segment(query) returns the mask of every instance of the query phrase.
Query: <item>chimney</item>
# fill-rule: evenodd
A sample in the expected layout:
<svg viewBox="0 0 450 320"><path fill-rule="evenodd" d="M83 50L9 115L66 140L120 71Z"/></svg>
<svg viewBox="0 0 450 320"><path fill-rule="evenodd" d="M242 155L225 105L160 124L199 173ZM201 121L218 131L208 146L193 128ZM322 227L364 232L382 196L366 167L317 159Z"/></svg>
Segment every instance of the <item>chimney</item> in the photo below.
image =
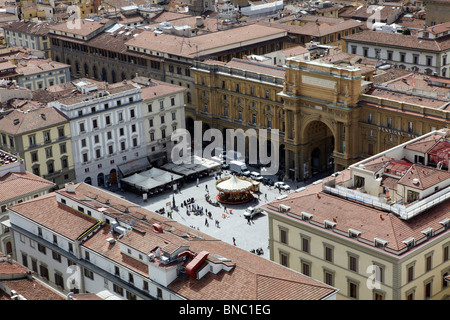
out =
<svg viewBox="0 0 450 320"><path fill-rule="evenodd" d="M196 27L199 28L199 27L203 27L203 20L201 16L197 16L196 19Z"/></svg>
<svg viewBox="0 0 450 320"><path fill-rule="evenodd" d="M71 193L75 193L75 184L72 182L68 182L70 183L66 183L65 186L65 191Z"/></svg>

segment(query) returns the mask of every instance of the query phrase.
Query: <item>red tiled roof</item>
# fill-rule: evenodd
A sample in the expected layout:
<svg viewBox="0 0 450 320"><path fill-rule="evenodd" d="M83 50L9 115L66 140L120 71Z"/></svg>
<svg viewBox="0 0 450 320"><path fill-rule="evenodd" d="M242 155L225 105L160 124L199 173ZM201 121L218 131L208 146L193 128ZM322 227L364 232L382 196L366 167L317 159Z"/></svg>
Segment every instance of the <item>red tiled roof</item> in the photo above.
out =
<svg viewBox="0 0 450 320"><path fill-rule="evenodd" d="M111 196L111 194L83 183L75 185L75 194L70 194L62 190L57 192L68 196L88 198L97 195L97 201L110 199L110 205L116 207L122 206L129 208L129 213L120 216L144 214L147 222L141 219L135 219L134 229L117 241L146 254L159 247L172 251L176 248L188 247L190 251L197 253L204 251L227 258L226 262L218 261L233 269L229 271L222 270L216 275L209 273L199 280L179 277L169 285L170 289L189 299L265 299L269 300L280 299L320 299L335 293L335 289L312 279L292 270L244 250L218 240L197 230L193 230L171 219L162 216L119 198ZM126 266L144 275L148 275L148 265L129 257L120 251L120 243L112 245L105 239L110 238L109 227L105 226L88 239L82 245ZM156 222L163 227L164 232L160 233L154 232L152 224ZM195 234L196 238L182 237L187 233ZM279 292L273 288L286 288L284 292ZM49 200L56 202L55 196L48 196ZM48 204L49 208L56 205ZM210 257L217 263L217 259ZM69 210L72 214L75 210Z"/></svg>
<svg viewBox="0 0 450 320"><path fill-rule="evenodd" d="M158 85L150 86L142 86L141 88L141 92L142 98L144 101L150 99L159 97L171 94L173 94L185 91L186 89L187 88L183 87L152 79L152 82L156 83Z"/></svg>
<svg viewBox="0 0 450 320"><path fill-rule="evenodd" d="M405 146L405 149L416 151L423 153L425 153L429 151L433 146L437 144L437 142L443 138L442 135L429 135L431 136L424 137L424 138L417 141L409 144Z"/></svg>
<svg viewBox="0 0 450 320"><path fill-rule="evenodd" d="M4 176L0 178L0 187L2 191L0 194L0 203L11 199L19 197L22 195L28 194L33 192L37 192L44 189L49 189L55 184L29 172L24 173L9 173Z"/></svg>
<svg viewBox="0 0 450 320"><path fill-rule="evenodd" d="M40 129L68 122L68 118L54 108L50 107L39 107L41 108L31 109L27 113L16 110L13 111L4 116L0 121L0 129L12 135L16 135L39 130ZM41 115L45 115L45 119L41 116ZM18 118L18 123L14 122Z"/></svg>
<svg viewBox="0 0 450 320"><path fill-rule="evenodd" d="M311 226L310 222L303 221L300 217L302 212L307 212L313 214L312 221L316 222L323 225L324 220L336 221L337 225L333 228L347 234L349 229L354 229L361 232L360 238L372 243L376 237L388 241L387 248L395 251L399 251L407 247L402 241L412 237L417 241L426 237L421 231L429 227L438 230L443 227L439 222L448 217L450 210L450 200L446 201L408 220L404 220L391 213L386 213L380 210L352 201L322 192L322 184L308 186L305 190L298 193L293 193L281 200L277 200L263 206L267 211L292 219L291 216L299 216L294 220L301 224L307 224ZM290 207L289 216L276 210L281 203ZM346 180L345 176L348 176L350 170L347 169L342 172L344 176L343 180ZM337 235L336 232L328 229L322 228L322 232L330 232ZM360 241L350 238L346 238L350 241Z"/></svg>
<svg viewBox="0 0 450 320"><path fill-rule="evenodd" d="M18 275L22 274L24 275L27 273L28 269L20 264L14 260L7 258L7 255L4 254L0 252L0 280L2 277L1 275L5 276L6 275Z"/></svg>
<svg viewBox="0 0 450 320"><path fill-rule="evenodd" d="M7 286L11 290L16 290L17 294L22 295L25 299L30 300L66 300L63 295L58 293L46 286L35 279L30 280L26 279L22 279L18 280L2 280L3 285Z"/></svg>
<svg viewBox="0 0 450 320"><path fill-rule="evenodd" d="M414 164L408 172L400 179L398 183L409 187L421 190L425 190L446 180L450 179L450 172L431 167L418 164ZM418 184L414 182L418 180Z"/></svg>
<svg viewBox="0 0 450 320"><path fill-rule="evenodd" d="M354 42L369 43L375 45L380 45L396 47L404 47L419 50L440 52L450 48L450 36L447 36L436 39L425 39L419 38L415 35L406 35L393 33L389 33L367 30L362 32L343 37L344 41L352 43Z"/></svg>
<svg viewBox="0 0 450 320"><path fill-rule="evenodd" d="M73 209L55 201L55 193L50 193L40 197L8 207L13 211L35 222L40 225L44 226L70 239L75 240L86 231L97 223L96 220Z"/></svg>

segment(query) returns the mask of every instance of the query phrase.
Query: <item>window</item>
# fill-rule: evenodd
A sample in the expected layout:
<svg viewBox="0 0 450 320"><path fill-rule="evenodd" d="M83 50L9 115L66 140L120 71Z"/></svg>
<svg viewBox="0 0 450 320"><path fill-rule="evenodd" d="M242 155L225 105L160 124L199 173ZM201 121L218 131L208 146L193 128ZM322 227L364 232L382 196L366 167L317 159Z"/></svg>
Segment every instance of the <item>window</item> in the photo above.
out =
<svg viewBox="0 0 450 320"><path fill-rule="evenodd" d="M400 62L405 62L405 60L406 54L404 52L400 52Z"/></svg>
<svg viewBox="0 0 450 320"><path fill-rule="evenodd" d="M27 255L23 253L22 254L22 265L26 267L28 267L28 262Z"/></svg>
<svg viewBox="0 0 450 320"><path fill-rule="evenodd" d="M124 128L120 128L119 131L119 135L122 136L124 135Z"/></svg>
<svg viewBox="0 0 450 320"><path fill-rule="evenodd" d="M387 60L393 60L393 51L387 51L387 56L388 56Z"/></svg>
<svg viewBox="0 0 450 320"><path fill-rule="evenodd" d="M30 146L34 146L36 143L35 135L30 135L28 136L29 138L29 144Z"/></svg>
<svg viewBox="0 0 450 320"><path fill-rule="evenodd" d="M105 117L105 122L107 126L111 125L111 120L109 115L108 115L106 116Z"/></svg>
<svg viewBox="0 0 450 320"><path fill-rule="evenodd" d="M47 147L49 148L45 148L46 157L47 159L52 157L53 156L52 151L52 147Z"/></svg>
<svg viewBox="0 0 450 320"><path fill-rule="evenodd" d="M368 118L368 123L371 124L372 122L372 113L369 113Z"/></svg>
<svg viewBox="0 0 450 320"><path fill-rule="evenodd" d="M81 133L85 132L85 127L84 123L80 123L79 126L80 131Z"/></svg>
<svg viewBox="0 0 450 320"><path fill-rule="evenodd" d="M121 151L125 151L126 149L126 145L125 141L122 141L121 144Z"/></svg>
<svg viewBox="0 0 450 320"><path fill-rule="evenodd" d="M58 253L54 251L52 251L52 256L55 261L61 262L61 255Z"/></svg>
<svg viewBox="0 0 450 320"><path fill-rule="evenodd" d="M129 277L128 281L133 284L134 282L134 278L133 274L129 273Z"/></svg>
<svg viewBox="0 0 450 320"><path fill-rule="evenodd" d="M81 141L81 145L82 149L84 147L86 147L87 143L86 144L86 139L82 139Z"/></svg>
<svg viewBox="0 0 450 320"><path fill-rule="evenodd" d="M162 289L158 288L157 289L157 297L158 299L162 299L163 297Z"/></svg>
<svg viewBox="0 0 450 320"><path fill-rule="evenodd" d="M124 113L120 112L118 114L118 121L121 122L123 121L123 114Z"/></svg>
<svg viewBox="0 0 450 320"><path fill-rule="evenodd" d="M153 127L153 119L149 119L149 126L152 127Z"/></svg>
<svg viewBox="0 0 450 320"><path fill-rule="evenodd" d="M334 286L334 276L332 272L328 271L324 271L324 282L329 285L332 286Z"/></svg>
<svg viewBox="0 0 450 320"><path fill-rule="evenodd" d="M163 114L161 117L160 115L161 124L164 124L165 122L165 117Z"/></svg>
<svg viewBox="0 0 450 320"><path fill-rule="evenodd" d="M94 280L94 275L92 271L85 268L84 269L84 273L85 277L90 278L88 279Z"/></svg>
<svg viewBox="0 0 450 320"><path fill-rule="evenodd" d="M349 258L349 270L356 272L358 272L358 258L355 256L350 255Z"/></svg>
<svg viewBox="0 0 450 320"><path fill-rule="evenodd" d="M450 248L450 244L447 244L443 249L443 262L445 262L449 260L449 254Z"/></svg>
<svg viewBox="0 0 450 320"><path fill-rule="evenodd" d="M90 259L90 253L87 251L85 251L85 260L89 261Z"/></svg>
<svg viewBox="0 0 450 320"><path fill-rule="evenodd" d="M152 112L152 104L148 104L148 112Z"/></svg>
<svg viewBox="0 0 450 320"><path fill-rule="evenodd" d="M407 282L410 282L414 280L414 266L409 266L407 269Z"/></svg>
<svg viewBox="0 0 450 320"><path fill-rule="evenodd" d="M51 141L50 132L51 131L46 131L42 134L44 134L44 143L49 143Z"/></svg>
<svg viewBox="0 0 450 320"><path fill-rule="evenodd" d="M326 245L324 249L325 251L324 256L325 254L325 260L329 262L333 262L333 248L330 246Z"/></svg>
<svg viewBox="0 0 450 320"><path fill-rule="evenodd" d="M48 268L45 266L41 264L40 267L40 273L41 277L46 279L48 282L49 278L49 275Z"/></svg>
<svg viewBox="0 0 450 320"><path fill-rule="evenodd" d="M238 120L241 121L242 119L242 111L238 111Z"/></svg>
<svg viewBox="0 0 450 320"><path fill-rule="evenodd" d="M66 143L62 143L58 146L60 147L60 153L63 154L67 152Z"/></svg>
<svg viewBox="0 0 450 320"><path fill-rule="evenodd" d="M55 284L63 289L64 289L64 280L61 274L57 273L55 273L54 276L55 280Z"/></svg>
<svg viewBox="0 0 450 320"><path fill-rule="evenodd" d="M256 125L256 116L254 113L252 116L252 124L255 125Z"/></svg>
<svg viewBox="0 0 450 320"><path fill-rule="evenodd" d="M172 112L172 120L176 120L176 112Z"/></svg>
<svg viewBox="0 0 450 320"><path fill-rule="evenodd" d="M287 241L288 241L287 238L287 230L285 229L280 229L280 242L284 244L288 244Z"/></svg>
<svg viewBox="0 0 450 320"><path fill-rule="evenodd" d="M431 254L427 256L426 256L425 260L426 264L425 268L426 272L431 270L432 268L432 256Z"/></svg>
<svg viewBox="0 0 450 320"><path fill-rule="evenodd" d="M161 129L161 135L163 139L166 138L166 133L165 129Z"/></svg>
<svg viewBox="0 0 450 320"><path fill-rule="evenodd" d="M387 121L387 126L388 128L392 128L392 119L390 116Z"/></svg>
<svg viewBox="0 0 450 320"><path fill-rule="evenodd" d="M37 151L33 151L35 152L31 152L31 161L33 162L37 162L38 160L38 155Z"/></svg>
<svg viewBox="0 0 450 320"><path fill-rule="evenodd" d="M306 253L310 253L310 238L302 237L301 239L302 247L302 251Z"/></svg>
<svg viewBox="0 0 450 320"><path fill-rule="evenodd" d="M88 162L88 152L87 154L86 152L82 154L83 161L84 163Z"/></svg>
<svg viewBox="0 0 450 320"><path fill-rule="evenodd" d="M379 265L375 265L375 280L380 283L383 283L384 281L384 267Z"/></svg>
<svg viewBox="0 0 450 320"><path fill-rule="evenodd" d="M425 284L425 299L427 299L431 298L432 294L432 283L431 281Z"/></svg>
<svg viewBox="0 0 450 320"><path fill-rule="evenodd" d="M358 299L358 284L350 281L348 284L348 295L349 297L354 299Z"/></svg>
<svg viewBox="0 0 450 320"><path fill-rule="evenodd" d="M123 296L123 288L122 288L116 284L113 284L113 291L116 293L121 294L119 295Z"/></svg>
<svg viewBox="0 0 450 320"><path fill-rule="evenodd" d="M109 145L108 148L108 152L111 156L113 154L114 150L113 149L113 145Z"/></svg>
<svg viewBox="0 0 450 320"><path fill-rule="evenodd" d="M44 254L46 254L46 247L39 243L38 244L38 251Z"/></svg>
<svg viewBox="0 0 450 320"><path fill-rule="evenodd" d="M134 119L135 117L135 109L130 109L130 115L131 119Z"/></svg>
<svg viewBox="0 0 450 320"><path fill-rule="evenodd" d="M93 125L94 130L95 129L98 129L98 123L97 119L93 119L93 123L92 121Z"/></svg>
<svg viewBox="0 0 450 320"><path fill-rule="evenodd" d="M160 105L160 110L163 110L164 108L164 100L160 100L162 101L159 101Z"/></svg>
<svg viewBox="0 0 450 320"><path fill-rule="evenodd" d="M409 122L408 125L408 132L411 133L413 132L413 122Z"/></svg>

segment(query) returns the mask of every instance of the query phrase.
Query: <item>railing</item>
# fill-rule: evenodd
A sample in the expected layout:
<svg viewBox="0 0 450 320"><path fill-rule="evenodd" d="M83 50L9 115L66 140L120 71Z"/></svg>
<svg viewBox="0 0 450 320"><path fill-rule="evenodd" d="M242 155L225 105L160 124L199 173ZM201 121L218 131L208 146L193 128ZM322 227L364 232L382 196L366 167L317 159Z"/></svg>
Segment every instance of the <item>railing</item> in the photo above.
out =
<svg viewBox="0 0 450 320"><path fill-rule="evenodd" d="M441 190L428 197L407 206L397 203L389 204L385 203L379 198L371 195L365 194L359 191L346 188L339 186L331 187L324 184L322 189L325 191L343 198L356 201L394 213L402 219L407 220L428 209L450 198L450 187Z"/></svg>

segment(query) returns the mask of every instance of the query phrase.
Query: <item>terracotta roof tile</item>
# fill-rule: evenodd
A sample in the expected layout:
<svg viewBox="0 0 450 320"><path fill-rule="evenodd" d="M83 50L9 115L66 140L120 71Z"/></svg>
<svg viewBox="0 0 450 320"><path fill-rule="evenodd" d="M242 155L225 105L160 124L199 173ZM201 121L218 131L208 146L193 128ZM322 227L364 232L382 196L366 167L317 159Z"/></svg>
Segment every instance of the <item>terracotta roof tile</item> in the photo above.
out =
<svg viewBox="0 0 450 320"><path fill-rule="evenodd" d="M9 173L4 176L0 178L0 188L3 192L0 192L0 203L29 193L36 192L40 191L44 189L48 189L55 185L55 184L47 180L33 174L29 172L23 173Z"/></svg>
<svg viewBox="0 0 450 320"><path fill-rule="evenodd" d="M213 238L197 230L194 230L175 221L139 207L123 199L117 198L106 192L88 185L82 183L75 185L75 194L71 194L62 190L57 192L65 196L80 197L92 197L97 194L97 199L110 199L110 205L117 207L121 205L129 208L129 214L121 214L119 218L126 215L140 213L144 214L147 222L135 219L134 230L129 231L126 235L116 241L120 242L112 245L105 240L111 236L108 226L103 227L86 241L83 245L144 275L149 274L147 265L129 257L124 253L120 251L120 243L127 245L147 255L157 247L167 247L172 251L177 248L189 248L190 252L198 253L205 251L228 259L224 264L232 267L231 271L222 270L216 275L208 272L200 281L189 278L179 277L169 285L170 289L189 299L229 299L233 300L244 299L321 299L335 292L335 289L273 262L241 249ZM152 224L156 222L162 226L165 232L161 233L154 232ZM282 294L272 288L287 288ZM182 237L188 233L194 234L196 238ZM215 257L211 256L212 261L218 262ZM54 196L48 200L56 201ZM47 206L54 208L55 204ZM73 209L67 212L73 213Z"/></svg>
<svg viewBox="0 0 450 320"><path fill-rule="evenodd" d="M279 215L297 217L296 221L300 224L307 224L311 226L310 222L301 220L301 212L307 212L313 214L312 220L323 226L324 220L334 221L338 224L333 229L338 230L344 234L348 234L348 229L354 229L361 232L360 238L372 244L375 238L379 238L388 241L387 248L395 251L399 251L406 248L406 245L402 242L412 236L417 241L427 237L421 232L428 227L438 230L443 227L439 222L449 217L450 207L450 199L408 220L404 220L391 213L386 213L380 210L359 203L322 192L322 183L309 186L305 190L298 193L292 193L288 197L281 200L277 200L263 206L266 209ZM290 207L289 216L276 210L281 203ZM348 179L349 169L345 169L342 173L344 177L343 180ZM324 228L320 228L325 232L330 232L337 235L336 231ZM361 241L347 237L347 241L356 241L361 243ZM323 180L328 181L332 177ZM373 250L384 250L375 248Z"/></svg>
<svg viewBox="0 0 450 320"><path fill-rule="evenodd" d="M40 197L8 207L9 209L33 221L38 224L46 227L70 239L75 240L86 231L97 223L96 220L75 210L60 203L56 202L54 193L50 193Z"/></svg>
<svg viewBox="0 0 450 320"><path fill-rule="evenodd" d="M0 121L0 129L4 132L14 135L18 135L39 130L40 129L68 122L68 118L54 108L50 107L40 107L29 110L27 113L21 111L15 110L4 116ZM18 123L14 122L18 118ZM44 114L44 117L40 116Z"/></svg>
<svg viewBox="0 0 450 320"><path fill-rule="evenodd" d="M450 48L450 36L447 36L436 39L425 39L419 38L415 35L406 35L393 33L389 33L367 30L365 31L347 36L343 37L343 40L350 43L354 42L369 43L376 45L381 45L397 47L404 47L414 49L420 48L421 50L428 51L435 51L440 52Z"/></svg>

